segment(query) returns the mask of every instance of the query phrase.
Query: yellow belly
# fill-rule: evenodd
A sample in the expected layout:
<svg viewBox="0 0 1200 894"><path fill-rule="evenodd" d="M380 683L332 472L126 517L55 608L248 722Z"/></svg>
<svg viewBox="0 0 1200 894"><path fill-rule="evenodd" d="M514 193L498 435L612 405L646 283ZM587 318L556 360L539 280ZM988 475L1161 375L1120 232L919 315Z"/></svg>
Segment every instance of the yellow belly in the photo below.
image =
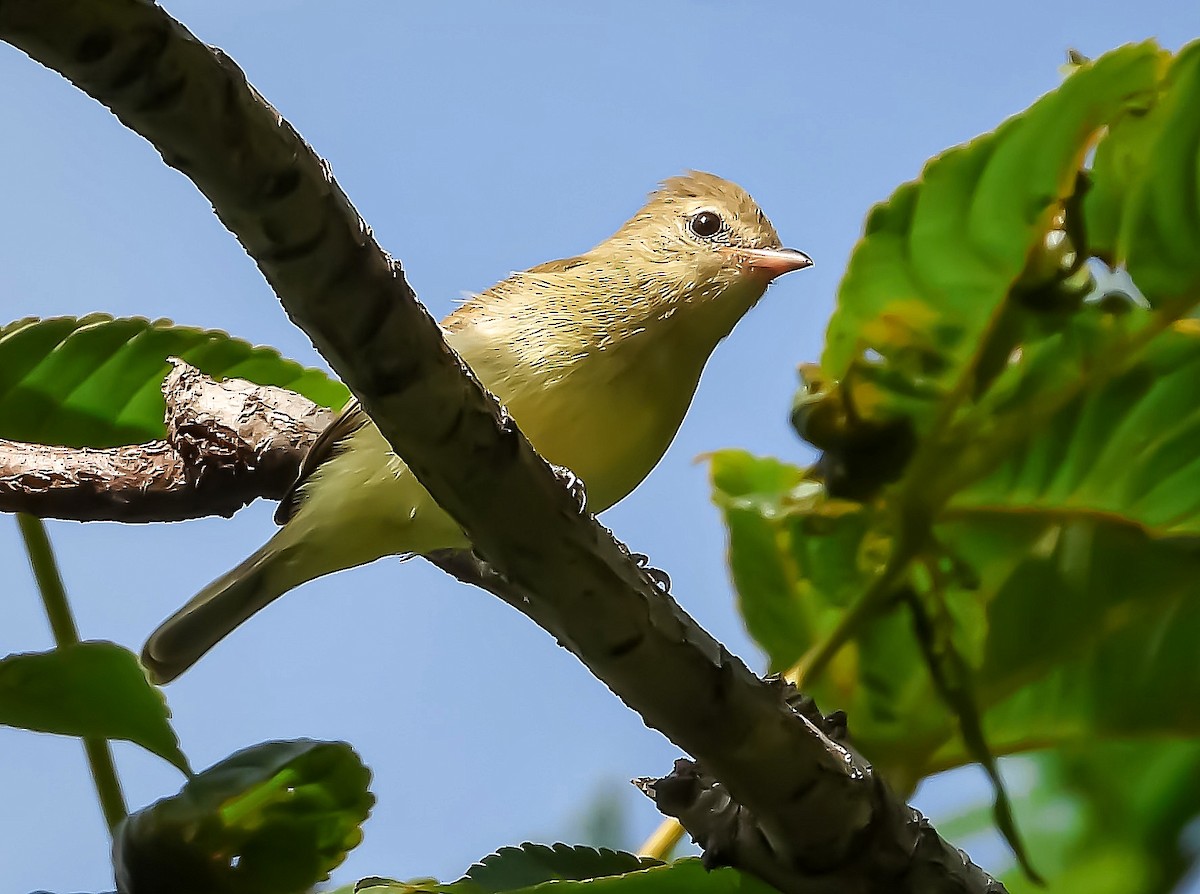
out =
<svg viewBox="0 0 1200 894"><path fill-rule="evenodd" d="M601 512L627 496L658 463L681 423L694 389L694 377L689 387L680 387L675 371L660 370L658 365L620 365L618 370L598 359L579 364L556 382L537 390L530 389L499 396L532 444L549 462L567 467L583 479L587 489L589 510Z"/></svg>

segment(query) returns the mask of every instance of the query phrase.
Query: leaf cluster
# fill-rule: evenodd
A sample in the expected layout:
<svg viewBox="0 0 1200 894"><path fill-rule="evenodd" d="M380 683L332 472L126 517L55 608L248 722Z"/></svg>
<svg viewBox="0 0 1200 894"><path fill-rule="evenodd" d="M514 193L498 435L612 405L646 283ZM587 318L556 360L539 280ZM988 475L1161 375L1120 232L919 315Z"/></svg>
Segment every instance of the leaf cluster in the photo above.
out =
<svg viewBox="0 0 1200 894"><path fill-rule="evenodd" d="M787 673L823 706L847 711L853 740L899 790L909 792L930 774L978 761L997 787L994 819L1022 863L1054 869L1054 890L1071 890L1069 862L1038 833L1026 858L995 756L1059 750L1036 767L1042 778L1107 771L1147 783L1160 771L1159 748L1170 748L1174 767L1193 767L1200 750L1183 740L1200 733L1200 592L1200 461L1196 396L1200 391L1200 328L1191 316L1200 299L1200 44L1172 55L1143 43L1076 66L1059 88L990 133L932 159L919 177L872 210L841 285L820 365L804 368L792 419L799 434L822 452L809 468L729 450L712 457L713 491L728 524L731 569L747 625L776 672ZM1185 810L1165 791L1158 854L1173 854L1122 890L1169 891L1182 870L1180 831L1200 809L1200 790L1191 785ZM1106 765L1091 749L1131 739L1141 742L1138 761ZM1079 853L1100 851L1095 842L1118 828L1074 828Z"/></svg>

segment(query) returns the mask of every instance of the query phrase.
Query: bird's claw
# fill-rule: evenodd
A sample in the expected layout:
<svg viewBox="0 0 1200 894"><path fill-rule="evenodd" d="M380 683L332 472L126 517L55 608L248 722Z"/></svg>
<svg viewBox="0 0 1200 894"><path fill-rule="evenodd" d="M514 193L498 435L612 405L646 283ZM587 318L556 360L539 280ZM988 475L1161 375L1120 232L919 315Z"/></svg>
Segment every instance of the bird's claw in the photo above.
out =
<svg viewBox="0 0 1200 894"><path fill-rule="evenodd" d="M568 490L575 502L579 513L584 514L587 510L587 500L585 482L568 467L550 464L556 476Z"/></svg>
<svg viewBox="0 0 1200 894"><path fill-rule="evenodd" d="M649 558L646 554L629 552L630 556L654 586L664 594L670 594L671 581L667 572L649 565Z"/></svg>

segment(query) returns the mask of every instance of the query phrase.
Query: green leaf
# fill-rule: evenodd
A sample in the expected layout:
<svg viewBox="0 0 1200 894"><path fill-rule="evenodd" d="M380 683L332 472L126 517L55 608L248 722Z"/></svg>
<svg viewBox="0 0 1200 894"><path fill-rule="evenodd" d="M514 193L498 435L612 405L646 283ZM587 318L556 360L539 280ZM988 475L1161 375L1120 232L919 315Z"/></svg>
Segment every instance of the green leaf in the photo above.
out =
<svg viewBox="0 0 1200 894"><path fill-rule="evenodd" d="M1188 851L1186 830L1200 812L1200 792L1188 782L1200 775L1200 745L1194 742L1137 741L1044 752L1010 763L1023 776L1034 776L1014 802L1020 825L1028 831L1033 858L1047 870L1047 884L1043 889L1005 871L1003 866L988 867L1004 876L1011 894L1034 894L1040 890L1063 894L1156 894L1184 890L1193 859ZM938 831L956 841L981 831L982 810L972 805L953 818L936 818Z"/></svg>
<svg viewBox="0 0 1200 894"><path fill-rule="evenodd" d="M344 743L301 740L263 743L238 752L189 780L178 795L161 800L127 818L118 829L114 845L114 864L119 889L126 894L144 894L171 890L175 894L288 894L308 888L326 877L361 840L361 828L375 800L367 788L371 775L350 746Z"/></svg>
<svg viewBox="0 0 1200 894"><path fill-rule="evenodd" d="M1187 542L1154 539L1135 527L1089 520L1058 522L1018 511L1008 514L965 516L937 525L939 542L977 575L967 590L960 583L947 588L947 600L974 600L987 615L977 633L984 638L972 689L988 748L996 754L1144 736L1197 736L1200 732L1200 668L1195 659L1195 643L1200 640L1200 600L1196 600L1194 582L1200 578L1200 550ZM959 737L959 721L931 691L921 665L903 644L913 639L898 611L865 624L844 657L812 690L824 708L847 708L856 743L887 777L905 781L975 761L979 756Z"/></svg>
<svg viewBox="0 0 1200 894"><path fill-rule="evenodd" d="M867 587L889 550L885 536L869 529L870 514L857 504L825 498L816 481L806 480L805 471L774 459L754 457L742 451L726 450L711 454L712 497L722 512L729 531L729 562L743 618L752 637L768 653L771 671L784 671L833 631L854 597ZM944 707L938 702L908 618L889 612L866 620L827 672L805 683L805 689L823 709L842 708L851 714L856 743L879 744L867 753L881 773L901 792L916 782L907 768L924 761L924 752L914 758L906 754L905 742L915 737L919 714L935 713L928 723L940 732L948 720Z"/></svg>
<svg viewBox="0 0 1200 894"><path fill-rule="evenodd" d="M402 882L377 878L363 880L354 888L355 894L480 894L503 891L509 894L536 892L563 894L776 894L775 889L751 876L732 869L705 870L698 858L686 858L669 863L589 877L548 875L537 882L538 871L514 876L513 881L526 876L530 882L519 887L498 889L481 888L467 876L452 884L424 881ZM593 861L598 868L618 865L602 853L599 861L585 854L578 855L580 869ZM621 862L638 861L632 854L617 854ZM591 850L586 848L568 848L557 844L555 848L570 852ZM525 845L518 849L504 849L524 851L533 846ZM573 862L577 857L567 853L567 859Z"/></svg>
<svg viewBox="0 0 1200 894"><path fill-rule="evenodd" d="M554 880L584 880L627 873L662 865L661 861L605 848L597 849L589 847L558 844L551 846L529 843L516 847L503 848L470 867L462 880L471 882L476 889L487 894L497 894Z"/></svg>
<svg viewBox="0 0 1200 894"><path fill-rule="evenodd" d="M1143 351L1143 359L1125 373L1079 395L1025 439L995 471L953 497L948 512L1034 512L1061 517L1091 516L1105 522L1135 524L1154 536L1200 535L1200 404L1194 399L1200 392L1200 324L1184 320L1149 344ZM1055 382L1042 381L1047 389Z"/></svg>
<svg viewBox="0 0 1200 894"><path fill-rule="evenodd" d="M1153 113L1161 119L1125 213L1122 217L1119 252L1123 255L1134 282L1155 307L1172 302L1196 303L1200 289L1200 182L1197 178L1200 152L1200 42L1189 45L1180 52L1167 76L1169 86Z"/></svg>
<svg viewBox="0 0 1200 894"><path fill-rule="evenodd" d="M995 792L993 811L997 828L1009 845L1023 870L1030 878L1040 881L1040 877L1030 861L1027 849L1015 824L1009 795L1000 772L996 758L983 732L980 707L976 696L974 676L969 661L955 640L954 634L956 626L943 599L944 586L938 586L936 578L927 593L919 593L914 587L908 600L918 641L922 648L930 675L941 699L957 718L960 738L969 757L983 768L991 781Z"/></svg>
<svg viewBox="0 0 1200 894"><path fill-rule="evenodd" d="M958 638L957 653L973 661L974 695L989 748L998 755L1069 742L1147 734L1200 735L1200 668L1194 660L1194 643L1200 640L1200 600L1194 600L1194 581L1200 578L1200 543L1184 538L1158 539L1108 513L1065 521L1055 506L1024 505L1015 487L1012 500L997 506L956 506L934 530L950 565L942 594L955 620L947 629ZM906 609L889 608L863 621L828 671L805 685L823 709L847 709L857 746L900 791L906 790L921 776L975 760L958 735L959 722L935 690ZM800 470L784 475L776 461L764 461L760 482L774 481L785 489L773 495L763 490L746 498L730 520L730 560L751 631L766 645L779 628L760 634L750 622L751 617L821 617L811 633L790 642L790 654L809 649L842 615L839 605L795 557L827 551L831 567L843 549L835 537L798 533L801 517L794 506L782 511ZM714 457L715 469L732 460L744 483L753 479L745 454L724 453ZM771 534L748 542L737 533L747 525ZM740 483L735 475L715 477L728 487ZM726 508L737 499L722 491L717 498ZM1043 440L1054 444L1061 434L1052 428ZM1123 418L1114 409L1110 424L1120 428ZM795 576L776 581L783 568ZM1197 489L1183 484L1178 489L1193 495ZM1148 452L1146 461L1167 464ZM1096 442L1095 430L1080 434Z"/></svg>
<svg viewBox="0 0 1200 894"><path fill-rule="evenodd" d="M992 132L931 160L919 181L901 186L889 201L873 209L839 290L838 306L829 326L821 365L827 376L855 389L855 408L864 419L885 419L900 412L913 417L921 431L931 425L936 403L951 397L997 321L1009 295L1075 189L1077 175L1093 136L1135 96L1154 86L1159 53L1151 43L1122 48L1078 69L1057 89Z"/></svg>
<svg viewBox="0 0 1200 894"><path fill-rule="evenodd" d="M980 674L979 699L988 706L984 727L991 747L999 753L1124 737L1154 735L1193 736L1200 732L1200 668L1195 660L1195 644L1200 638L1200 601L1195 598L1194 582L1200 574L1200 549L1177 542L1152 539L1135 528L1085 520L1034 527L1027 518L1002 517L965 519L940 529L944 541L982 571L977 597L988 606L989 638ZM931 758L930 770L955 765L965 757L958 742L948 739ZM999 543L1025 542L1024 550L996 549Z"/></svg>
<svg viewBox="0 0 1200 894"><path fill-rule="evenodd" d="M1161 79L1150 88L1129 97L1126 107L1109 123L1108 132L1098 144L1090 172L1089 185L1083 197L1083 209L1086 247L1089 253L1102 259L1113 268L1125 263L1125 253L1121 234L1128 197L1134 194L1145 176L1150 147L1162 128L1163 116L1157 108L1163 86ZM1165 70L1173 57L1163 50L1159 55L1160 67Z"/></svg>
<svg viewBox="0 0 1200 894"><path fill-rule="evenodd" d="M0 660L0 724L31 730L79 737L90 736L131 741L167 760L186 773L191 772L169 721L170 714L160 690L150 684L135 654L110 642L88 641L47 652L12 655Z"/></svg>
<svg viewBox="0 0 1200 894"><path fill-rule="evenodd" d="M865 589L886 558L889 546L885 535L870 528L870 514L861 505L825 498L815 481L806 480L804 471L770 458L756 458L742 451L727 450L711 454L714 502L721 508L729 531L729 560L743 618L752 637L768 654L772 671L784 671L834 630L855 596ZM865 619L827 671L804 682L804 688L824 710L845 709L850 715L855 742L897 791L909 792L921 775L931 749L953 730L953 720L934 689L908 615L890 610Z"/></svg>
<svg viewBox="0 0 1200 894"><path fill-rule="evenodd" d="M824 499L817 482L806 480L803 470L772 459L757 458L743 451L725 450L710 455L713 499L722 512L729 532L729 559L743 618L750 633L769 656L771 671L778 672L790 667L817 639L831 628L848 602L868 578L870 555L860 557L865 535L865 512L856 504Z"/></svg>
<svg viewBox="0 0 1200 894"><path fill-rule="evenodd" d="M305 368L280 356L273 348L256 347L222 332L178 326L167 320L150 321L143 318L114 318L103 313L77 318L25 319L0 327L0 437L27 442L69 446L108 447L159 439L165 436L162 382L169 369L168 357L179 357L211 376L243 378L257 383L287 388L330 408L342 405L349 395L346 387L320 370Z"/></svg>

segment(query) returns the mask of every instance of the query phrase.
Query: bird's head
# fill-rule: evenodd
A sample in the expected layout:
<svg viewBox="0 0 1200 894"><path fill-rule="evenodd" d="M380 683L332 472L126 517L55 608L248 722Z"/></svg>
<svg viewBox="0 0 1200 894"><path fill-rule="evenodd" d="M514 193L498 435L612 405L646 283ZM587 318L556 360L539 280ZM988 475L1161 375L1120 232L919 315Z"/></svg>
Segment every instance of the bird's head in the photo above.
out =
<svg viewBox="0 0 1200 894"><path fill-rule="evenodd" d="M529 366L569 366L582 357L623 344L651 345L658 349L679 346L701 361L759 299L775 277L813 264L802 252L783 248L774 227L750 196L739 186L709 173L692 172L666 181L616 233L580 256L553 261L519 272L468 302L445 321L443 326L458 339L479 339L501 353L513 345L530 359Z"/></svg>
<svg viewBox="0 0 1200 894"><path fill-rule="evenodd" d="M769 283L781 274L811 266L812 260L800 251L784 249L774 226L746 191L734 183L708 173L694 171L665 181L638 213L589 254L605 256L612 264L624 267L630 281L642 284L642 297L657 306L645 308L671 316L676 314L724 329L720 338L762 295Z"/></svg>

